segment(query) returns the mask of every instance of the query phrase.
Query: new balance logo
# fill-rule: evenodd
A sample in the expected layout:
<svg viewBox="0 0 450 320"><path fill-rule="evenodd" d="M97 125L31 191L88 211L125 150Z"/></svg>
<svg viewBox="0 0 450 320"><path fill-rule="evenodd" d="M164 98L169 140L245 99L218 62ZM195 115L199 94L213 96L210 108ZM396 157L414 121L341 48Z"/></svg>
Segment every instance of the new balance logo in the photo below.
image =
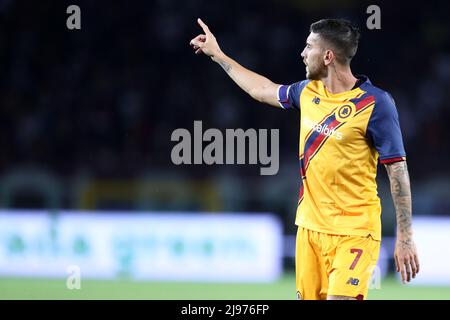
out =
<svg viewBox="0 0 450 320"><path fill-rule="evenodd" d="M313 98L312 101L313 103L318 104L320 103L320 98L318 98L317 96Z"/></svg>
<svg viewBox="0 0 450 320"><path fill-rule="evenodd" d="M350 277L348 281L347 280L346 284L354 285L352 286L357 286L359 283L359 279L353 278Z"/></svg>

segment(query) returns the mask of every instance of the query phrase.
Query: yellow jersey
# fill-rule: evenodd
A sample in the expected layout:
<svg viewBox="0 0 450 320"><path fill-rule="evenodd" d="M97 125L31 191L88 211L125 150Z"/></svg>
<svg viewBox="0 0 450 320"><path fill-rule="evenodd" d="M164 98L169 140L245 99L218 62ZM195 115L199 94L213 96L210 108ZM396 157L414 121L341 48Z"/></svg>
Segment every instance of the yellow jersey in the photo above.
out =
<svg viewBox="0 0 450 320"><path fill-rule="evenodd" d="M289 85L283 85L278 88L278 102L283 109L300 109L300 130L299 153L301 183L295 224L304 228L328 234L370 236L377 240L381 240L381 206L377 191L376 178L378 161L385 163L405 160L406 159L396 106L390 94L374 86L366 76L358 76L360 86L355 86L352 90L336 94L330 93L321 81L305 80Z"/></svg>

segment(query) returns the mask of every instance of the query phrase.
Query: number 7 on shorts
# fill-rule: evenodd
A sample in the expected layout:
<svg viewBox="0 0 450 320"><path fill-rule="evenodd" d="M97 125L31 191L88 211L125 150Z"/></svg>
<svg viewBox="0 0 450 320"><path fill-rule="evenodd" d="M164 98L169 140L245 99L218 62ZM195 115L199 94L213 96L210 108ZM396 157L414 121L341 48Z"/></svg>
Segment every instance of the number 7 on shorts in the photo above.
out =
<svg viewBox="0 0 450 320"><path fill-rule="evenodd" d="M352 270L354 269L360 258L363 252L363 250L362 249L358 249L352 248L351 250L350 248L350 253L356 253L356 256L354 260L349 269Z"/></svg>

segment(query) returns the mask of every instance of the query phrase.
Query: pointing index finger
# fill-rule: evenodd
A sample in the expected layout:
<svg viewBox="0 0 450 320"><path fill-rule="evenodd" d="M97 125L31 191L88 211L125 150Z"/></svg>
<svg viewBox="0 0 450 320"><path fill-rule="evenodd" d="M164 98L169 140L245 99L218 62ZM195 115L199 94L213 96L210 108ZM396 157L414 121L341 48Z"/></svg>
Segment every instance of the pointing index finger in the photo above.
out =
<svg viewBox="0 0 450 320"><path fill-rule="evenodd" d="M199 18L197 20L198 23L201 27L205 33L210 33L210 31L207 25Z"/></svg>

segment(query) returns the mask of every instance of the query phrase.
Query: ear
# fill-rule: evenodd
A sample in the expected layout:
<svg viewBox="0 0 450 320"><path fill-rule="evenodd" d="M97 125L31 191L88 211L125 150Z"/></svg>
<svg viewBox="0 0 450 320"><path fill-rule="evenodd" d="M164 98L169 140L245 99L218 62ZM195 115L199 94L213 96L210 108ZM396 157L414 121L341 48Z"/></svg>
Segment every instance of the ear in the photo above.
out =
<svg viewBox="0 0 450 320"><path fill-rule="evenodd" d="M325 50L324 54L323 59L325 66L327 66L331 64L334 61L335 57L334 52L331 50Z"/></svg>

